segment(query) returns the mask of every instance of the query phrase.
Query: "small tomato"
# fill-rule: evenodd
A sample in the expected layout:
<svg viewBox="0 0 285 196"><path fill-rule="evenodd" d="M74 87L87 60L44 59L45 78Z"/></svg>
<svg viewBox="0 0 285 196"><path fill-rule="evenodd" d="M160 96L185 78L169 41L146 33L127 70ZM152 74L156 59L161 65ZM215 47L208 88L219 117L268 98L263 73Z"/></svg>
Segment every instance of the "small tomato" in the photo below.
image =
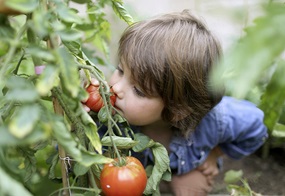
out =
<svg viewBox="0 0 285 196"><path fill-rule="evenodd" d="M143 193L147 183L147 177L146 172L143 166L139 160L133 157L125 157L125 165L120 166L116 158L114 163L105 164L101 173L100 178L100 182L101 188L103 192L106 196L141 196Z"/></svg>
<svg viewBox="0 0 285 196"><path fill-rule="evenodd" d="M89 98L88 99L85 103L85 105L89 107L92 111L97 112L104 106L104 103L99 91L99 86L95 86L91 84L91 85L88 86L87 89L86 89L89 94ZM116 100L116 96L111 87L110 91L111 93L110 100L112 105L114 105Z"/></svg>

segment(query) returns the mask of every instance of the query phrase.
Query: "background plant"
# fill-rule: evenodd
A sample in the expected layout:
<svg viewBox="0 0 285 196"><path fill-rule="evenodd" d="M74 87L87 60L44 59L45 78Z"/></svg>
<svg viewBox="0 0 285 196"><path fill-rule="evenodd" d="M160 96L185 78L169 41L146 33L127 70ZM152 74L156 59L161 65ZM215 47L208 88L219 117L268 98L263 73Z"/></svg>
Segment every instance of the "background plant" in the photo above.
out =
<svg viewBox="0 0 285 196"><path fill-rule="evenodd" d="M257 104L258 107L264 111L264 122L268 129L269 138L262 148L264 158L268 157L271 148L282 147L285 142L285 112L284 108L285 94L285 68L284 57L285 45L283 44L285 40L285 26L283 25L285 21L285 9L284 2L276 1L271 1L263 6L264 14L254 20L254 24L245 28L245 34L225 55L222 63L213 75L213 80L218 86L223 83L226 87L228 95L243 99L247 99Z"/></svg>

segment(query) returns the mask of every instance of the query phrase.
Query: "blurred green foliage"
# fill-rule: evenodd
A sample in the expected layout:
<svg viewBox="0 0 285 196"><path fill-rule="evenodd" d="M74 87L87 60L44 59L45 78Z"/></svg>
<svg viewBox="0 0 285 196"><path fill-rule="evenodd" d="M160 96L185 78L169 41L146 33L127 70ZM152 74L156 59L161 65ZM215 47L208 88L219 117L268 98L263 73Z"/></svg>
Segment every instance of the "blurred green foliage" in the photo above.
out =
<svg viewBox="0 0 285 196"><path fill-rule="evenodd" d="M285 6L284 2L278 2L272 1L267 4L262 5L264 10L264 14L254 20L254 24L245 28L245 35L239 39L237 43L226 53L220 66L214 72L212 78L213 82L218 86L225 85L227 94L242 99L247 99L257 104L258 107L264 111L264 122L268 128L269 138L263 148L263 157L267 158L271 147L283 146L285 142L284 110L285 92L285 63L284 59L285 45Z"/></svg>

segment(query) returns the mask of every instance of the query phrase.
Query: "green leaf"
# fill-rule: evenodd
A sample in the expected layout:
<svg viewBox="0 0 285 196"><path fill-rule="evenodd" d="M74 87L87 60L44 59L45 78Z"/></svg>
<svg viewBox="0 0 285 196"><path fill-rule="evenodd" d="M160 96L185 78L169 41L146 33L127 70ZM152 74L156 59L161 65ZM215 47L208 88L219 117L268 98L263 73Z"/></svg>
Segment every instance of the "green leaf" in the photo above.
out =
<svg viewBox="0 0 285 196"><path fill-rule="evenodd" d="M7 174L0 166L0 195L7 195L16 196L20 195L23 196L32 196L32 194L20 183Z"/></svg>
<svg viewBox="0 0 285 196"><path fill-rule="evenodd" d="M49 35L51 27L50 26L50 21L48 20L51 16L51 14L46 12L47 11L40 9L38 9L34 11L32 17L32 21L30 21L29 25L32 30L35 31L36 35L37 35L41 38L43 38Z"/></svg>
<svg viewBox="0 0 285 196"><path fill-rule="evenodd" d="M268 69L276 59L278 59L284 50L285 36L284 20L285 22L284 6L280 3L270 3L265 8L265 15L262 16L255 20L255 25L246 28L246 36L244 36L236 46L231 49L224 55L224 59L214 71L212 78L214 83L218 86L225 85L230 94L235 97L241 98L245 98L249 92L260 80L267 73Z"/></svg>
<svg viewBox="0 0 285 196"><path fill-rule="evenodd" d="M90 1L91 0L70 0L72 1L79 4L84 4Z"/></svg>
<svg viewBox="0 0 285 196"><path fill-rule="evenodd" d="M109 163L115 160L112 159L104 156L103 155L84 150L81 151L82 155L82 161L79 163L86 167L89 167L94 164L102 164Z"/></svg>
<svg viewBox="0 0 285 196"><path fill-rule="evenodd" d="M118 15L116 16L120 16L118 17L122 19L129 25L131 25L134 21L130 14L127 13L126 9L125 9L121 0L112 0L112 5L114 12Z"/></svg>
<svg viewBox="0 0 285 196"><path fill-rule="evenodd" d="M73 168L73 170L76 176L80 176L86 174L88 172L89 168L90 167L86 167L80 164L81 163L76 163Z"/></svg>
<svg viewBox="0 0 285 196"><path fill-rule="evenodd" d="M138 133L136 134L135 135L135 140L139 142L138 143L137 145L133 147L133 150L136 152L141 152L147 148L148 148L150 143L153 142L149 137L143 134L139 133Z"/></svg>
<svg viewBox="0 0 285 196"><path fill-rule="evenodd" d="M159 184L162 179L164 174L168 172L167 176L169 177L171 172L169 165L170 162L169 157L167 151L163 145L157 142L156 142L150 147L154 156L154 165L153 170L151 175L148 179L147 186L144 192L145 194L149 194L158 189Z"/></svg>
<svg viewBox="0 0 285 196"><path fill-rule="evenodd" d="M5 3L7 6L15 10L19 11L23 13L27 13L31 12L36 9L39 4L39 1L37 0L6 0Z"/></svg>
<svg viewBox="0 0 285 196"><path fill-rule="evenodd" d="M81 18L79 16L76 12L75 10L71 9L66 6L60 5L56 10L60 19L66 22L71 23L81 24L82 22Z"/></svg>
<svg viewBox="0 0 285 196"><path fill-rule="evenodd" d="M27 54L31 54L33 56L41 59L45 61L54 61L55 59L55 58L52 52L49 50L45 48L40 47L37 45L28 45L30 46L26 48L26 52Z"/></svg>
<svg viewBox="0 0 285 196"><path fill-rule="evenodd" d="M132 148L136 152L140 152L147 148L150 148L153 154L154 158L154 165L152 169L152 172L148 180L146 188L143 194L150 195L154 193L157 192L159 184L162 179L163 178L169 180L170 180L171 176L171 171L169 165L170 162L167 150L165 148L161 143L155 142L143 134L142 133L139 133L135 134L135 140L139 141L138 145Z"/></svg>
<svg viewBox="0 0 285 196"><path fill-rule="evenodd" d="M35 156L35 152L37 151L28 148L26 147L20 147L19 149L23 158L25 159L24 163L25 169L25 176L24 181L27 182L31 179L32 176L36 173L37 169L37 164L36 166L37 161Z"/></svg>
<svg viewBox="0 0 285 196"><path fill-rule="evenodd" d="M73 55L80 56L78 57L82 58L82 54L81 56L82 49L80 43L75 41L67 42L63 41L63 43Z"/></svg>
<svg viewBox="0 0 285 196"><path fill-rule="evenodd" d="M23 138L30 134L33 130L34 127L38 121L41 115L40 114L40 110L39 106L35 104L36 105L26 105L20 108L15 115L11 121L8 126L9 128L10 133L17 138Z"/></svg>
<svg viewBox="0 0 285 196"><path fill-rule="evenodd" d="M264 111L264 122L269 130L270 131L272 131L280 116L285 100L285 76L284 78L285 70L285 61L281 60L277 63L277 65L276 70L272 76L270 81L267 85L263 95L262 94L261 101L259 107L261 109Z"/></svg>
<svg viewBox="0 0 285 196"><path fill-rule="evenodd" d="M32 102L36 101L39 97L39 95L35 89L31 81L28 80L24 78L16 76L13 76L9 78L7 82L7 88L9 89L6 95L6 99L9 100L13 101L26 102Z"/></svg>
<svg viewBox="0 0 285 196"><path fill-rule="evenodd" d="M276 124L272 132L272 136L279 138L285 138L285 126L284 124L276 123Z"/></svg>
<svg viewBox="0 0 285 196"><path fill-rule="evenodd" d="M84 112L82 112L81 119L84 126L86 136L87 136L90 141L92 145L98 153L101 153L102 151L102 147L99 135L97 131L98 131L97 125L95 123L88 113Z"/></svg>
<svg viewBox="0 0 285 196"><path fill-rule="evenodd" d="M0 126L0 136L1 134L0 141L0 147L3 146L13 146L22 145L26 145L40 141L48 139L50 136L50 129L46 127L47 128L38 128L38 127L31 133L24 138L17 138L11 134L8 130L8 128L4 126Z"/></svg>
<svg viewBox="0 0 285 196"><path fill-rule="evenodd" d="M71 157L77 161L81 161L82 160L82 156L81 152L77 147L77 143L74 139L69 131L63 122L56 120L52 123L52 126L53 134L57 141L65 150Z"/></svg>
<svg viewBox="0 0 285 196"><path fill-rule="evenodd" d="M45 96L43 95L48 95L48 94L52 88L58 86L59 84L59 68L51 65L46 65L44 70L40 75L36 83L36 88L40 95Z"/></svg>
<svg viewBox="0 0 285 196"><path fill-rule="evenodd" d="M67 30L59 31L58 34L60 36L61 40L66 41L74 41L78 40L83 37L83 33L82 32L75 29L69 29Z"/></svg>
<svg viewBox="0 0 285 196"><path fill-rule="evenodd" d="M79 73L78 72L77 66L73 60L74 58L66 49L65 47L61 47L56 50L56 52L57 60L60 66L61 76L62 74L61 80L62 78L65 88L70 92L72 97L76 97L78 93L80 85Z"/></svg>
<svg viewBox="0 0 285 196"><path fill-rule="evenodd" d="M108 107L104 106L99 110L98 114L98 118L100 122L104 123L108 121L108 115L107 108Z"/></svg>
<svg viewBox="0 0 285 196"><path fill-rule="evenodd" d="M234 170L230 170L226 172L224 178L224 182L228 184L236 183L237 182L241 180L243 175L243 171L241 170L236 171Z"/></svg>
<svg viewBox="0 0 285 196"><path fill-rule="evenodd" d="M132 140L132 138L125 137L113 136L106 136L101 139L101 142L103 146L113 146L112 141L113 141L117 148L120 149L129 149L135 146L138 142L139 141Z"/></svg>

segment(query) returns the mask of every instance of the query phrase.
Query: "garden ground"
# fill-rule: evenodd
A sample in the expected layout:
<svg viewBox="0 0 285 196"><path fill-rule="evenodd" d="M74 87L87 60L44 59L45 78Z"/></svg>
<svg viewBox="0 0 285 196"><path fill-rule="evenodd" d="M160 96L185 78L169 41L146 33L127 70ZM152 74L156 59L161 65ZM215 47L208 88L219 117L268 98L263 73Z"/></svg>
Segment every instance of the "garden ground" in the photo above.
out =
<svg viewBox="0 0 285 196"><path fill-rule="evenodd" d="M212 192L213 195L229 195L229 193L226 189L226 186L223 180L225 172L229 170L243 170L243 178L246 179L249 185L254 192L259 193L263 195L280 195L285 196L285 146L282 148L272 149L268 158L264 159L260 157L258 152L250 156L237 161L226 158L224 160L224 167L223 172L220 173L216 180L215 186Z"/></svg>

